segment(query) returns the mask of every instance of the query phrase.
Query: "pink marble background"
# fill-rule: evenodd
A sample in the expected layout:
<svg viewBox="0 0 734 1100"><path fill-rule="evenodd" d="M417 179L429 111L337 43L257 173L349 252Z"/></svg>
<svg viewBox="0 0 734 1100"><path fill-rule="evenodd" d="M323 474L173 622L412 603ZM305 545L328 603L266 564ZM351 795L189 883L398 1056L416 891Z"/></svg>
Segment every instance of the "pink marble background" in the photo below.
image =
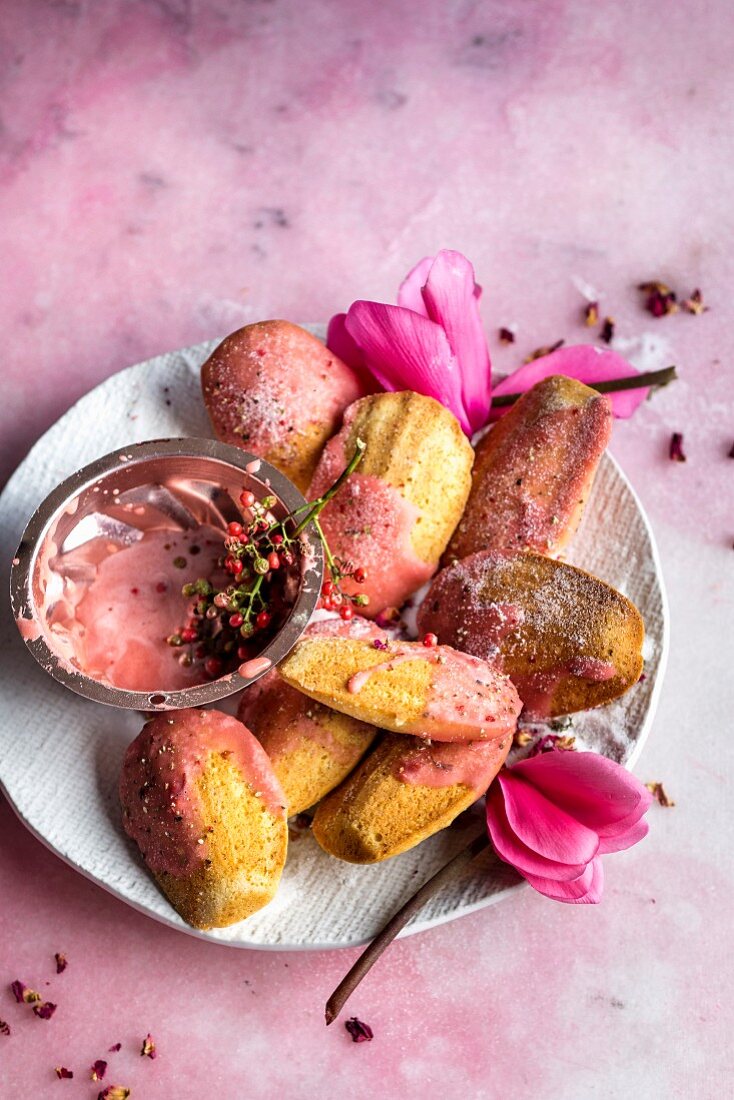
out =
<svg viewBox="0 0 734 1100"><path fill-rule="evenodd" d="M13 1030L0 1040L0 1097L96 1096L85 1068L119 1039L108 1081L132 1086L134 1098L414 1097L585 1100L590 1097L719 1097L731 1094L732 957L725 947L732 906L731 755L734 497L733 266L732 8L726 0L673 0L663 7L634 3L524 2L313 0L4 1L0 4L2 333L1 473L6 476L41 432L90 386L130 363L266 316L321 320L359 296L390 299L408 265L445 245L470 254L485 288L484 309L497 369L510 369L536 344L594 338L580 323L579 279L594 285L615 320L618 346L656 366L677 362L681 379L616 428L613 449L642 497L657 533L670 596L673 642L665 693L638 775L664 781L678 804L651 810L651 835L640 847L607 860L607 891L601 907L566 908L524 890L507 903L396 945L350 1006L376 1031L372 1044L353 1045L341 1025L323 1028L322 1004L355 952L259 953L208 945L163 928L112 899L49 855L0 803L0 1015ZM654 320L641 310L635 283L661 276L685 293L700 285L711 312ZM60 1005L49 1023L14 1004L7 985L18 976ZM683 431L688 462L669 463L666 445L672 431ZM137 1056L147 1030L159 1044L155 1063ZM517 345L500 348L495 330L517 324ZM68 954L68 971L53 975L53 952ZM76 1070L74 1082L56 1082L56 1063Z"/></svg>

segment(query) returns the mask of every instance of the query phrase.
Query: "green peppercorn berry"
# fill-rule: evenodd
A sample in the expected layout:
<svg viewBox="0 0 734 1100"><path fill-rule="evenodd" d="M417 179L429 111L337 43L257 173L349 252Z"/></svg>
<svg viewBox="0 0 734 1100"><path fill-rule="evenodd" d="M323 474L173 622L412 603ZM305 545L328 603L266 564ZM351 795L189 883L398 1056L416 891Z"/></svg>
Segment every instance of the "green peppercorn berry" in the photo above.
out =
<svg viewBox="0 0 734 1100"><path fill-rule="evenodd" d="M253 567L256 573L260 575L265 575L269 570L269 565L266 559L259 557L255 559Z"/></svg>

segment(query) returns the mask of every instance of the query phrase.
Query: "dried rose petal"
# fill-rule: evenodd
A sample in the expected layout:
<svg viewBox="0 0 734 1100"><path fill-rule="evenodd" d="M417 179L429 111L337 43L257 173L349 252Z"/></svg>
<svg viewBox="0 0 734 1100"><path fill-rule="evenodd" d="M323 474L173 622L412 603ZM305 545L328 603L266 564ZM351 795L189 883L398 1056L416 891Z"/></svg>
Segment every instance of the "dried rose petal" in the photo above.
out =
<svg viewBox="0 0 734 1100"><path fill-rule="evenodd" d="M506 327L501 327L499 330L499 339L504 344L511 344L515 342L515 335L513 331Z"/></svg>
<svg viewBox="0 0 734 1100"><path fill-rule="evenodd" d="M540 754L556 750L565 751L575 751L575 737L549 733L540 738L533 747L529 754L531 757Z"/></svg>
<svg viewBox="0 0 734 1100"><path fill-rule="evenodd" d="M644 307L652 316L659 318L678 311L675 292L665 284L659 281L652 281L639 284L637 288L646 295Z"/></svg>
<svg viewBox="0 0 734 1100"><path fill-rule="evenodd" d="M610 345L614 335L614 329L615 325L612 317L606 317L603 323L600 335L601 340Z"/></svg>
<svg viewBox="0 0 734 1100"><path fill-rule="evenodd" d="M708 311L709 307L704 304L701 291L698 288L693 290L689 298L683 300L681 303L682 308L691 314L698 315Z"/></svg>
<svg viewBox="0 0 734 1100"><path fill-rule="evenodd" d="M564 339L560 339L550 346L542 346L533 350L523 361L524 365L551 354L563 346L565 342Z"/></svg>
<svg viewBox="0 0 734 1100"><path fill-rule="evenodd" d="M589 301L584 309L584 315L585 323L589 328L597 325L599 317L599 303L596 301Z"/></svg>
<svg viewBox="0 0 734 1100"><path fill-rule="evenodd" d="M16 980L11 983L10 988L15 998L16 1002L30 1004L36 1002L40 1002L42 998L40 994L26 986L21 980Z"/></svg>
<svg viewBox="0 0 734 1100"><path fill-rule="evenodd" d="M121 1048L122 1044L120 1042L113 1044L109 1049L108 1047L109 1052L119 1052Z"/></svg>
<svg viewBox="0 0 734 1100"><path fill-rule="evenodd" d="M377 638L373 640L373 647L381 651L387 651L389 647L387 641L386 641Z"/></svg>
<svg viewBox="0 0 734 1100"><path fill-rule="evenodd" d="M675 806L675 802L670 798L665 790L662 782L649 782L644 785L651 793L658 803L662 806L667 808Z"/></svg>
<svg viewBox="0 0 734 1100"><path fill-rule="evenodd" d="M68 964L66 957L63 954L57 953L54 956L56 964L56 970L57 974L61 973L67 968Z"/></svg>
<svg viewBox="0 0 734 1100"><path fill-rule="evenodd" d="M52 1017L56 1010L57 1006L55 1003L49 1002L41 1002L43 1003L34 1005L33 1011L40 1019L48 1020Z"/></svg>
<svg viewBox="0 0 734 1100"><path fill-rule="evenodd" d="M127 1087L116 1085L108 1086L98 1094L97 1100L126 1100L131 1094L131 1090Z"/></svg>
<svg viewBox="0 0 734 1100"><path fill-rule="evenodd" d="M7 1036L11 1035L11 1030L9 1026L6 1021L0 1019L0 1034Z"/></svg>
<svg viewBox="0 0 734 1100"><path fill-rule="evenodd" d="M671 461L686 462L686 456L683 450L683 437L682 433L674 432L671 437L669 448L669 457Z"/></svg>
<svg viewBox="0 0 734 1100"><path fill-rule="evenodd" d="M99 1081L104 1079L107 1069L108 1063L104 1060L96 1060L91 1068L90 1075L92 1081Z"/></svg>
<svg viewBox="0 0 734 1100"><path fill-rule="evenodd" d="M152 1037L149 1033L144 1040L141 1048L140 1055L155 1059L157 1055L155 1044Z"/></svg>
<svg viewBox="0 0 734 1100"><path fill-rule="evenodd" d="M353 1017L345 1021L345 1027L351 1037L353 1042L358 1043L373 1040L373 1031L369 1025L361 1021L357 1017Z"/></svg>
<svg viewBox="0 0 734 1100"><path fill-rule="evenodd" d="M62 1079L71 1079L75 1076L73 1072L65 1067L61 1066L56 1066L55 1071L57 1078Z"/></svg>

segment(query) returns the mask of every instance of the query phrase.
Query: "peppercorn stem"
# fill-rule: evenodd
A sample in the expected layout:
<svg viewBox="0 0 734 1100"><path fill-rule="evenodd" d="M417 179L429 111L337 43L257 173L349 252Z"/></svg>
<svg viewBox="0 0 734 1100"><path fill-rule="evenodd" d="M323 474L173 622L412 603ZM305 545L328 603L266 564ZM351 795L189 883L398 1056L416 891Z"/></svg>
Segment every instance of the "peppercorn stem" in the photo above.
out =
<svg viewBox="0 0 734 1100"><path fill-rule="evenodd" d="M676 366L671 366L660 370L614 379L605 380L594 383L586 383L590 388L601 393L611 393L647 387L658 387L663 386L677 379ZM504 407L512 405L523 395L519 393L496 396L492 398L492 407Z"/></svg>
<svg viewBox="0 0 734 1100"><path fill-rule="evenodd" d="M295 529L292 537L295 538L300 535L307 525L318 517L325 506L336 494L361 461L366 449L366 444L358 438L355 445L355 451L350 461L332 486L319 498L313 502L308 512Z"/></svg>
<svg viewBox="0 0 734 1100"><path fill-rule="evenodd" d="M415 913L446 884L463 872L475 857L488 847L490 839L484 830L434 875L399 909L367 947L328 999L325 1008L325 1018L327 1026L336 1019L348 999L379 958Z"/></svg>
<svg viewBox="0 0 734 1100"><path fill-rule="evenodd" d="M333 578L338 571L334 559L326 538L321 527L320 522L318 518L314 518L313 522L319 538L322 544L327 562L328 569Z"/></svg>

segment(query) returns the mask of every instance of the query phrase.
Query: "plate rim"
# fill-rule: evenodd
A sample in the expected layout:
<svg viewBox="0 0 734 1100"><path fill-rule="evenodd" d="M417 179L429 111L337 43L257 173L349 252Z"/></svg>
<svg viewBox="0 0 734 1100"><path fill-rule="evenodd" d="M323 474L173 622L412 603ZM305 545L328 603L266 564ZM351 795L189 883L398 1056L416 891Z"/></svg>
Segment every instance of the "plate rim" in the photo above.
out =
<svg viewBox="0 0 734 1100"><path fill-rule="evenodd" d="M219 938L208 931L197 929L178 919L153 911L93 874L52 843L30 823L14 800L0 774L0 789L17 819L46 849L95 886L146 917L166 927L215 946L259 951L306 952L351 949L368 944L373 937L357 937L346 942L267 943ZM629 771L635 766L645 746L655 719L668 663L670 643L670 610L659 551L651 523L639 496L627 475L611 452L607 449L604 455L632 498L648 539L661 604L662 633L657 671L644 721L625 766ZM40 436L15 468L0 493L0 508L9 489L23 467L30 462L48 434L63 420L73 415L79 404L107 385L112 378L138 369L167 355L201 354L217 343L216 338L159 354L111 373L79 398ZM521 879L489 895L461 906L461 912L441 913L427 920L414 919L399 932L397 939L404 939L480 911L501 901L521 888L526 889L528 884ZM323 326L309 325L309 329L319 329Z"/></svg>

